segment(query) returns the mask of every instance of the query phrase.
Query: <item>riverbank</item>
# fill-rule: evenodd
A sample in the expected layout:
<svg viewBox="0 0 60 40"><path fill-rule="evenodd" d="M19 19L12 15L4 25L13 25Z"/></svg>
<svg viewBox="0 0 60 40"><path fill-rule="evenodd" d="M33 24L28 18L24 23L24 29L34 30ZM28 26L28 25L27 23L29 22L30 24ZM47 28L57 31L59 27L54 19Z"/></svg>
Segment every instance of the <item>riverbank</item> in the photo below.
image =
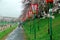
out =
<svg viewBox="0 0 60 40"><path fill-rule="evenodd" d="M5 40L5 39L9 33L11 33L17 26L18 25L14 25L1 32L0 33L0 40Z"/></svg>

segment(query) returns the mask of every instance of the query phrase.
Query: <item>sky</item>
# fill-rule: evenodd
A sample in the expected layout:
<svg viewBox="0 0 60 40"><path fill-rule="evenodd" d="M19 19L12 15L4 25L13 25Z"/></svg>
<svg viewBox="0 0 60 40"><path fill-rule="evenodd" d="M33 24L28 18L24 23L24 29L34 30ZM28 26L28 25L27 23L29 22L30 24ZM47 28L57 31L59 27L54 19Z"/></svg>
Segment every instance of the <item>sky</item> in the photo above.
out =
<svg viewBox="0 0 60 40"><path fill-rule="evenodd" d="M22 13L23 7L22 0L0 0L0 16L4 16L11 17L19 17Z"/></svg>

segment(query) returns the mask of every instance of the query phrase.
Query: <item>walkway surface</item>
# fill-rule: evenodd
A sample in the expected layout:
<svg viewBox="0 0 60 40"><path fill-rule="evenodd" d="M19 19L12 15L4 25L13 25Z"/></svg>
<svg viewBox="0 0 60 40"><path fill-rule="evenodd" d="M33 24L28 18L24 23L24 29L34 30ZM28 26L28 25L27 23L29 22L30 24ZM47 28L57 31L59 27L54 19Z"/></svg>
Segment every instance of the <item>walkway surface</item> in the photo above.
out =
<svg viewBox="0 0 60 40"><path fill-rule="evenodd" d="M23 28L22 27L18 27L11 33L10 33L6 39L7 40L24 40L24 35Z"/></svg>

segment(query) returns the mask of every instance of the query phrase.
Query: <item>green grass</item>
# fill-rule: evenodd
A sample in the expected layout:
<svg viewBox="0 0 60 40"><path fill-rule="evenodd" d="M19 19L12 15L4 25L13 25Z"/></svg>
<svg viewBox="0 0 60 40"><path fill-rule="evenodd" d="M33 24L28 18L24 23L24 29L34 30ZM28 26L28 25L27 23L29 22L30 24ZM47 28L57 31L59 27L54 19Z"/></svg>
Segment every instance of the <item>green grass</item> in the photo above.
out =
<svg viewBox="0 0 60 40"><path fill-rule="evenodd" d="M0 25L12 24L15 24L12 22L0 21ZM16 23L16 22L15 21L15 23Z"/></svg>
<svg viewBox="0 0 60 40"><path fill-rule="evenodd" d="M37 36L36 40L50 40L48 32L48 19L39 19L39 24L38 23L38 19L35 19L35 20L32 20L24 23L24 29L28 39L26 40L34 40L34 29L36 26L36 36ZM55 15L55 19L53 19L53 26L52 24L53 28L52 26L53 34L52 33L53 36L53 40L60 40L60 30L59 32L60 28L60 14L56 14L58 15ZM31 27L31 34L30 31L30 25ZM38 30L38 25L39 25L39 29L41 30ZM33 22L34 21L34 25L33 27Z"/></svg>
<svg viewBox="0 0 60 40"><path fill-rule="evenodd" d="M1 32L0 33L0 40L2 40L4 36L5 36L9 33L18 26L17 25L17 24L13 25L12 27L8 28L5 30Z"/></svg>
<svg viewBox="0 0 60 40"><path fill-rule="evenodd" d="M5 21L0 21L0 25L4 25L9 23Z"/></svg>

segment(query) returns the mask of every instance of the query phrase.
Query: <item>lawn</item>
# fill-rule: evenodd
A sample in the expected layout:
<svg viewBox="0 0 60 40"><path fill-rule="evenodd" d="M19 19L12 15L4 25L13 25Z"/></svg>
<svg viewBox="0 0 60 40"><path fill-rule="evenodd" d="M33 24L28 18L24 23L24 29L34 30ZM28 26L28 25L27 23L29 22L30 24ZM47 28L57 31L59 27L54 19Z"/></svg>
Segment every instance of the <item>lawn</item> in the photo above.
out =
<svg viewBox="0 0 60 40"><path fill-rule="evenodd" d="M9 28L8 28L5 30L1 32L0 33L0 40L1 40L12 31L17 27L17 24L13 25Z"/></svg>
<svg viewBox="0 0 60 40"><path fill-rule="evenodd" d="M36 40L50 40L49 33L48 35L48 30L49 22L48 24L49 20L50 19L36 19L34 20L28 21L24 23L24 28L27 38L27 40L35 40L34 37L34 30L36 26L36 31L35 29L36 33ZM60 14L58 14L56 15L55 13L55 19L53 19L52 26L52 32L53 40L60 40L60 30L59 32L60 28ZM39 24L38 22L39 20ZM33 24L33 22L34 22L34 23ZM38 26L39 26L39 27L38 28ZM39 30L38 31L38 29L39 29Z"/></svg>

